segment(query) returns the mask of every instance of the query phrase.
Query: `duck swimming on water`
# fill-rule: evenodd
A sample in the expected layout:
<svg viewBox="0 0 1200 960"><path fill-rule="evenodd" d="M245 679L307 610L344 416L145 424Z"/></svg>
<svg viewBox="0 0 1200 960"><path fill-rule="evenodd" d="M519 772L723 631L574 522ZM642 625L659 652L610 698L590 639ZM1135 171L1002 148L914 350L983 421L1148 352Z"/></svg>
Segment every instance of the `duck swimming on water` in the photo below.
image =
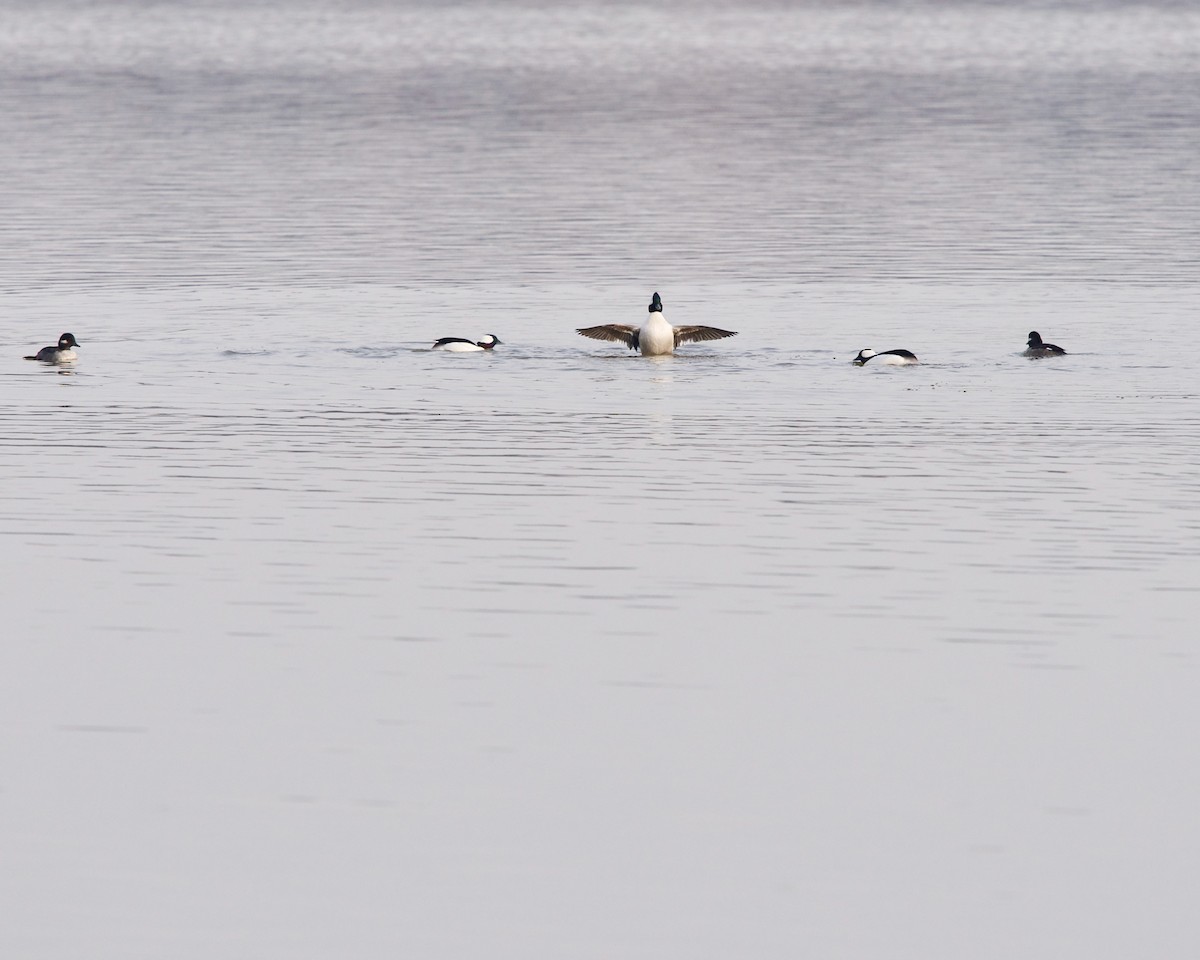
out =
<svg viewBox="0 0 1200 960"><path fill-rule="evenodd" d="M430 349L454 352L470 352L489 351L493 349L495 345L502 343L495 335L489 334L477 342L455 337L446 337L438 339Z"/></svg>
<svg viewBox="0 0 1200 960"><path fill-rule="evenodd" d="M72 333L64 333L60 336L57 346L48 346L43 348L35 355L24 356L26 360L34 360L53 364L76 361L77 355L73 348L79 345Z"/></svg>
<svg viewBox="0 0 1200 960"><path fill-rule="evenodd" d="M1031 331L1028 335L1027 347L1023 355L1027 357L1036 358L1065 355L1066 351L1058 345L1044 342L1037 331Z"/></svg>
<svg viewBox="0 0 1200 960"><path fill-rule="evenodd" d="M622 324L609 324L577 329L577 333L588 338L626 343L630 350L639 350L642 356L671 355L679 345L686 342L715 340L735 336L737 332L703 325L672 326L664 319L662 302L659 293L655 292L648 307L649 319L639 327Z"/></svg>
<svg viewBox="0 0 1200 960"><path fill-rule="evenodd" d="M863 366L870 360L876 359L876 365L911 365L919 362L915 354L905 349L895 349L877 353L869 348L864 348L852 362L856 365Z"/></svg>

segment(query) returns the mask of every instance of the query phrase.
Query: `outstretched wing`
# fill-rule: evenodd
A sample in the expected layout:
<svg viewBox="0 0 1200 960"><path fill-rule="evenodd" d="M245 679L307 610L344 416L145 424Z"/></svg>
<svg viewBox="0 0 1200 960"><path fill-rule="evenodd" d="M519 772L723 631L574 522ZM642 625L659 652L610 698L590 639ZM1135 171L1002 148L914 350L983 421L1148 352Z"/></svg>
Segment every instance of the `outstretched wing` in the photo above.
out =
<svg viewBox="0 0 1200 960"><path fill-rule="evenodd" d="M737 331L730 331L708 326L687 325L674 327L674 340L676 348L683 342L700 341L707 341L720 339L736 335Z"/></svg>
<svg viewBox="0 0 1200 960"><path fill-rule="evenodd" d="M581 335L593 339L620 342L624 343L631 349L636 349L639 343L638 328L622 324L609 324L585 328L578 328L576 332Z"/></svg>

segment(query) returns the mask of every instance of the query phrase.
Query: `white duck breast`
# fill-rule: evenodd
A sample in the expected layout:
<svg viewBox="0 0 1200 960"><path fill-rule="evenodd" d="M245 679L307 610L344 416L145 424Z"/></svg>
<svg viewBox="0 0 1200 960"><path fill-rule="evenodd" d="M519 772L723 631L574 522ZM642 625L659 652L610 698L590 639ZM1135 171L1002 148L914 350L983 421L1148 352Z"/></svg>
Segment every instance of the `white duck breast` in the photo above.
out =
<svg viewBox="0 0 1200 960"><path fill-rule="evenodd" d="M478 342L468 340L464 338L448 337L437 340L430 349L452 352L478 352L492 350L494 346L502 342L494 335L488 335Z"/></svg>
<svg viewBox="0 0 1200 960"><path fill-rule="evenodd" d="M904 366L916 364L920 362L914 353L905 349L897 349L879 352L867 348L862 350L852 362L860 366L864 365L869 361L874 361L874 365L887 365Z"/></svg>
<svg viewBox="0 0 1200 960"><path fill-rule="evenodd" d="M637 349L644 356L670 355L681 343L693 341L706 341L735 336L737 332L713 327L696 325L673 326L665 320L660 296L656 291L649 306L649 319L639 327L622 324L610 324L577 329L577 333L588 338L625 343L632 350Z"/></svg>
<svg viewBox="0 0 1200 960"><path fill-rule="evenodd" d="M77 354L73 348L79 346L72 333L65 333L60 336L57 346L48 346L43 348L35 355L25 356L25 360L34 360L49 363L61 363L72 362L77 359Z"/></svg>

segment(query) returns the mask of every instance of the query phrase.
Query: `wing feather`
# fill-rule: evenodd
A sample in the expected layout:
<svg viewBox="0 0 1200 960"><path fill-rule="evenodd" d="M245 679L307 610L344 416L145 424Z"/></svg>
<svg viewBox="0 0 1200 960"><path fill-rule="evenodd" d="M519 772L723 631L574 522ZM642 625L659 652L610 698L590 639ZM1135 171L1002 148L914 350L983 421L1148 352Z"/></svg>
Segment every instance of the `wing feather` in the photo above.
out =
<svg viewBox="0 0 1200 960"><path fill-rule="evenodd" d="M585 328L578 328L576 332L581 335L592 339L619 342L625 343L631 350L638 346L638 328L622 324L607 324Z"/></svg>
<svg viewBox="0 0 1200 960"><path fill-rule="evenodd" d="M737 335L737 331L729 331L713 327L696 325L674 326L674 333L675 347L685 342L715 340Z"/></svg>

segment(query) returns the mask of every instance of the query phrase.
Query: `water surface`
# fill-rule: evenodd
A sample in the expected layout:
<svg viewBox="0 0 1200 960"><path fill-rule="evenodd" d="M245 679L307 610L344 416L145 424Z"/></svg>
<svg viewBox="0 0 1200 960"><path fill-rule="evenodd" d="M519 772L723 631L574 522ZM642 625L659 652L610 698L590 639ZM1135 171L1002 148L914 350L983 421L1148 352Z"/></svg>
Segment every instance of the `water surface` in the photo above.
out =
<svg viewBox="0 0 1200 960"><path fill-rule="evenodd" d="M1187 6L987 5L334 5L63 4L0 7L0 266L6 360L0 362L4 632L0 653L0 942L6 955L49 957L355 956L1123 957L1195 953L1189 882L1200 780L1186 731L1198 720L1194 625L1200 579L1200 394L1186 356L1196 310L1196 17ZM575 326L640 321L656 288L672 321L735 328L740 335L651 360L574 335ZM66 329L83 343L71 370L20 360ZM492 355L429 352L436 336L488 334L505 341ZM913 349L923 364L901 370L849 364L862 347ZM1019 356L1030 328L1067 347L1067 358L1031 362Z"/></svg>

